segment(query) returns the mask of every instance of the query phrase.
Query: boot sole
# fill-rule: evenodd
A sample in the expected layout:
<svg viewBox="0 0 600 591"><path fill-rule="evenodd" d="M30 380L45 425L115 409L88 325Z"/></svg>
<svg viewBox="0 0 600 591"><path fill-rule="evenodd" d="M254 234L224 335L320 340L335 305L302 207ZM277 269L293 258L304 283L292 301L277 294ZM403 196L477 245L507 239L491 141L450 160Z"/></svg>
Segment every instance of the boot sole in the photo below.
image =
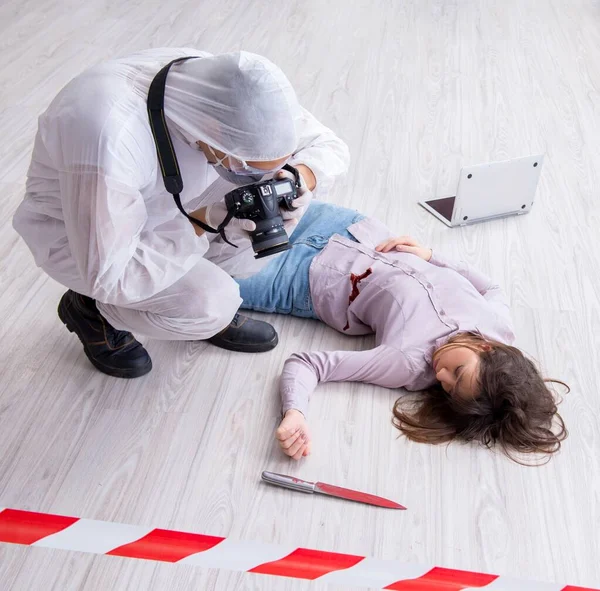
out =
<svg viewBox="0 0 600 591"><path fill-rule="evenodd" d="M238 352L255 353L267 352L275 348L278 343L278 337L276 334L273 339L264 343L246 344L228 342L224 342L217 344L209 340L214 346L227 350Z"/></svg>
<svg viewBox="0 0 600 591"><path fill-rule="evenodd" d="M65 325L69 332L76 334L83 346L85 355L95 368L101 372L110 376L115 377L128 379L140 377L150 372L152 368L151 358L145 366L127 369L125 368L118 368L102 365L93 357L74 326L68 320L63 309L63 302L61 298L57 311L60 320Z"/></svg>

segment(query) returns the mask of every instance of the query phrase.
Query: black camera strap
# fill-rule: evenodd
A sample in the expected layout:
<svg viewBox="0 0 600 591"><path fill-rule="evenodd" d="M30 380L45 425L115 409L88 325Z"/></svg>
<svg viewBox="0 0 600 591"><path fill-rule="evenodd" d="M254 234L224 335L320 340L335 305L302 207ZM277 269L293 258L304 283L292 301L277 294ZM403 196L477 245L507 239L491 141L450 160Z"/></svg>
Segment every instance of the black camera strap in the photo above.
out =
<svg viewBox="0 0 600 591"><path fill-rule="evenodd" d="M147 105L150 124L157 151L158 159L166 189L173 197L177 207L188 220L208 232L220 234L224 241L237 248L237 246L228 241L225 235L224 228L231 220L233 216L229 211L221 224L215 229L201 221L189 215L184 209L181 202L180 194L183 189L183 182L171 136L166 123L164 112L164 98L167 75L172 65L191 59L195 59L199 56L190 56L175 59L162 68L151 82L148 94Z"/></svg>

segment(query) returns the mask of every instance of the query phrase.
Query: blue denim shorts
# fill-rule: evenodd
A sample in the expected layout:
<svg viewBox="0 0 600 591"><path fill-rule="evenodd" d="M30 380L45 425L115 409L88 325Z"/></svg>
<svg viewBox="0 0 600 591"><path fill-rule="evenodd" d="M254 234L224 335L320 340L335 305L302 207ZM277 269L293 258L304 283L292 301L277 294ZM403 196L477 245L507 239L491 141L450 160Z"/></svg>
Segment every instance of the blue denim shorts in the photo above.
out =
<svg viewBox="0 0 600 591"><path fill-rule="evenodd" d="M354 237L347 231L348 227L364 218L359 212L323 202L313 201L290 237L292 248L277 257L257 274L247 278L237 280L243 302L241 308L270 313L289 314L302 317L319 319L314 311L310 292L309 277L309 270L313 259L327 244L329 240L335 233L355 241Z"/></svg>

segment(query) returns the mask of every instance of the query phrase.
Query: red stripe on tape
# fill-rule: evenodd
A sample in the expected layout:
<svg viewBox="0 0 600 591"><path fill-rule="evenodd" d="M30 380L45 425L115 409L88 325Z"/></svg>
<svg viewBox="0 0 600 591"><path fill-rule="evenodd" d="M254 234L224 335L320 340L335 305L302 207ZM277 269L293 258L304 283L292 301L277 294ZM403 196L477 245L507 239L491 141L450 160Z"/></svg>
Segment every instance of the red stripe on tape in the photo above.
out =
<svg viewBox="0 0 600 591"><path fill-rule="evenodd" d="M4 542L29 545L50 535L61 531L79 520L78 518L55 515L10 509L4 509L0 514L0 541Z"/></svg>
<svg viewBox="0 0 600 591"><path fill-rule="evenodd" d="M499 577L497 575L493 575L435 567L417 579L399 581L384 588L386 589L396 591L460 591L467 588L474 587L482 587L489 584Z"/></svg>
<svg viewBox="0 0 600 591"><path fill-rule="evenodd" d="M328 573L346 569L351 567L363 560L364 556L357 556L300 548L279 560L260 565L248 571L252 573L268 574L313 580Z"/></svg>
<svg viewBox="0 0 600 591"><path fill-rule="evenodd" d="M85 520L81 522L79 518L11 509L0 510L0 542L30 545L51 535L62 531L79 522L77 535L73 538L73 542L82 536L97 536L101 541L108 522ZM188 556L206 551L220 544L226 538L154 528L150 533L134 542L123 544L106 554L125 557L170 562L176 562ZM299 548L282 559L262 564L246 572L313 580L328 573L347 569L361 562L365 557ZM485 587L497 579L502 581L503 577L466 571L435 567L416 579L397 581L384 589L400 591L463 591L469 588ZM223 549L215 563L215 568L229 568L233 570L240 570L236 546ZM600 591L600 589L577 586L564 586L561 591ZM121 533L123 543L131 537L130 530L126 528ZM258 560L259 553L249 552L253 561ZM95 552L84 544L82 548L83 552ZM524 580L520 589L530 588ZM515 581L510 581L510 586L515 588ZM363 585L367 585L368 581L362 580Z"/></svg>
<svg viewBox="0 0 600 591"><path fill-rule="evenodd" d="M106 553L108 555L169 562L176 562L190 555L205 551L222 542L226 538L161 529L154 529L145 536L136 541L120 546Z"/></svg>

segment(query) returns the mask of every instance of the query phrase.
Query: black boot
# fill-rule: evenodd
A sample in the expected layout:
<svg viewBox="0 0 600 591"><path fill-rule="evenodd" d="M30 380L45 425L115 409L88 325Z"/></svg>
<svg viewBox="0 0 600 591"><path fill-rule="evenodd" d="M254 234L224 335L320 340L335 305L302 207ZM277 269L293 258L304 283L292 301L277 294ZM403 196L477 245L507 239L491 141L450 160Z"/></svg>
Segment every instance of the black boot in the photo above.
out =
<svg viewBox="0 0 600 591"><path fill-rule="evenodd" d="M255 320L237 313L228 327L216 335L207 340L214 345L229 350L241 352L265 352L274 348L278 342L277 331L267 322Z"/></svg>
<svg viewBox="0 0 600 591"><path fill-rule="evenodd" d="M75 332L83 344L85 353L92 364L103 373L116 377L127 378L133 378L142 376L148 373L152 368L151 358L145 349L134 337L131 333L114 329L100 314L93 299L68 290L61 298L58 308L58 316L70 332Z"/></svg>

